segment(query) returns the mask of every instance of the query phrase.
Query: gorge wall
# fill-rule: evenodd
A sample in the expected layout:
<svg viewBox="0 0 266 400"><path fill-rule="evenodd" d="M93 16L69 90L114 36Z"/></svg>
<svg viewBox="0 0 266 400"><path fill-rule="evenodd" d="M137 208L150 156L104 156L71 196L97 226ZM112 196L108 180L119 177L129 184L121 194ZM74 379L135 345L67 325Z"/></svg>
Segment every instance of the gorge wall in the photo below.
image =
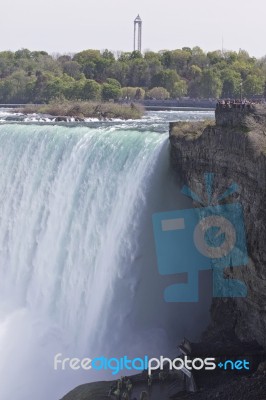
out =
<svg viewBox="0 0 266 400"><path fill-rule="evenodd" d="M223 193L233 182L237 183L240 189L238 194L234 194L227 201L237 201L243 204L249 260L249 265L225 269L225 277L242 280L249 290L246 298L213 298L211 309L212 323L206 334L210 337L219 335L223 332L233 332L240 341L256 341L266 349L266 208L266 126L265 119L266 111L263 106L257 106L249 110L243 109L216 109L216 125L210 125L206 123L189 123L179 122L170 124L171 162L182 182L190 187L197 195L205 192L203 175L207 172L215 173L214 188L214 194Z"/></svg>

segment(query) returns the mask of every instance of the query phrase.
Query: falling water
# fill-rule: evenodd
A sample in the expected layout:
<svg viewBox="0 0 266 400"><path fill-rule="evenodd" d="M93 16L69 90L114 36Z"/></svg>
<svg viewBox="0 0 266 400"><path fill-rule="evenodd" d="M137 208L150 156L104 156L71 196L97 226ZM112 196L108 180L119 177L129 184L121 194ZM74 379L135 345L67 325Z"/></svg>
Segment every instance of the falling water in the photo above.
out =
<svg viewBox="0 0 266 400"><path fill-rule="evenodd" d="M152 213L185 206L186 202L178 193L178 188L169 166L169 148L167 135L143 127L107 124L75 127L53 125L5 124L0 125L0 374L1 378L0 398L4 400L56 400L78 384L109 377L78 371L53 371L54 354L61 353L70 357L117 356L124 355L133 356L171 354L177 341L183 334L200 332L207 322L201 318L206 312L202 304L191 306L163 303L163 290L168 280L158 274L152 230Z"/></svg>

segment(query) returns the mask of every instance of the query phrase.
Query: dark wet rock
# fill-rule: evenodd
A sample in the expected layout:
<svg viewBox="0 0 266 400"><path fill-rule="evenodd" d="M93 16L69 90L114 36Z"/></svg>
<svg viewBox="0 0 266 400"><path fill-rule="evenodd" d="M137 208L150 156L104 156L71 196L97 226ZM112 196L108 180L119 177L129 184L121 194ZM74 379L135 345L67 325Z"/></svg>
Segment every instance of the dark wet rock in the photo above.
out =
<svg viewBox="0 0 266 400"><path fill-rule="evenodd" d="M22 122L24 120L25 116L23 115L12 115L4 117L4 120L7 121L18 122Z"/></svg>
<svg viewBox="0 0 266 400"><path fill-rule="evenodd" d="M264 361L260 363L257 370L258 373L266 373L266 361Z"/></svg>
<svg viewBox="0 0 266 400"><path fill-rule="evenodd" d="M68 122L68 119L70 119L66 116L56 116L55 118L54 116L54 121L57 122Z"/></svg>
<svg viewBox="0 0 266 400"><path fill-rule="evenodd" d="M200 123L191 128L191 123L170 123L171 162L179 177L182 184L188 185L195 192L200 194L205 192L203 175L207 172L215 173L214 186L214 196L218 196L222 193L235 181L238 185L241 191L227 200L231 202L238 201L243 205L249 260L248 265L225 269L224 273L228 279L237 279L245 283L248 293L246 298L213 298L211 309L212 323L204 337L209 340L220 335L231 332L242 342L250 342L255 341L266 349L266 206L266 118L266 107L260 106L254 108L254 113L250 112L241 114L235 109L236 116L232 115L234 111L230 111L231 116L226 126L227 110L221 117L219 113L219 125L208 125ZM238 125L232 125L232 121L238 121Z"/></svg>

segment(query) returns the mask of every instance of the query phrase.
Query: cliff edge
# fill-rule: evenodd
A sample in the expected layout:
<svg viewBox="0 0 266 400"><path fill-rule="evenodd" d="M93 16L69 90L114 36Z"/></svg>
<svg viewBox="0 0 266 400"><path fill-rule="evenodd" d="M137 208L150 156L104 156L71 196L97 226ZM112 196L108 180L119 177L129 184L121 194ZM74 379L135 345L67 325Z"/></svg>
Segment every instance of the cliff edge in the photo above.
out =
<svg viewBox="0 0 266 400"><path fill-rule="evenodd" d="M226 107L218 104L216 110L216 123L212 125L204 122L193 123L183 122L170 123L171 162L182 183L190 187L197 193L204 193L203 176L206 172L215 173L214 194L221 194L235 181L240 189L238 194L232 195L243 205L249 260L248 265L244 266L225 269L224 274L229 279L239 279L246 284L248 291L247 298L213 298L211 309L212 324L204 336L210 340L223 334L236 336L240 340L245 342L256 341L266 349L266 206L266 107L262 105L254 105L234 107Z"/></svg>

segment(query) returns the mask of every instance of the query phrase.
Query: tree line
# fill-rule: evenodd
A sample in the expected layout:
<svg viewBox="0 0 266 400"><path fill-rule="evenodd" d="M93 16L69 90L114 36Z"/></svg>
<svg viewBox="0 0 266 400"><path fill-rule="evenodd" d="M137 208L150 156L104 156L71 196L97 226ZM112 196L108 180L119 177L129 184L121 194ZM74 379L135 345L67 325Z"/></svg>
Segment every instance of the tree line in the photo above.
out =
<svg viewBox="0 0 266 400"><path fill-rule="evenodd" d="M165 50L158 52L147 51L143 54L136 51L132 52L123 52L116 55L108 50L85 50L72 55L61 55L53 56L44 51L31 51L27 49L22 49L15 52L7 51L0 52L0 103L46 103L57 98L104 101L123 99L131 101L135 99L152 98L158 99L177 98L188 96L192 98L238 98L242 95L248 98L265 94L266 68L266 57L259 59L252 57L244 50L234 51L220 51L204 52L200 47L184 48L171 51Z"/></svg>

